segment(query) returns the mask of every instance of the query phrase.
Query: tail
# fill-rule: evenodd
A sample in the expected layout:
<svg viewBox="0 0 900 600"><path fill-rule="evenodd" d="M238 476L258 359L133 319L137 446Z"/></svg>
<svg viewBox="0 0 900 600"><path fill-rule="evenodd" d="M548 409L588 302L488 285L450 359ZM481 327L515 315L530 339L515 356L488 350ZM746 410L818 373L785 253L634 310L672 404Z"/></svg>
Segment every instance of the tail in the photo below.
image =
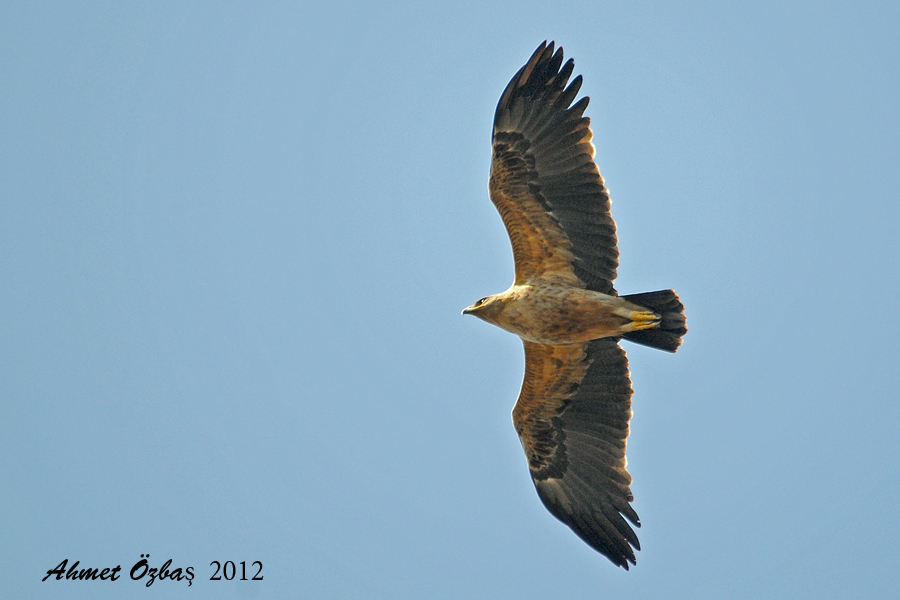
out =
<svg viewBox="0 0 900 600"><path fill-rule="evenodd" d="M653 292L619 296L627 301L651 310L662 316L658 328L646 329L623 334L624 338L636 343L675 353L682 342L681 337L687 332L686 319L684 315L684 308L679 298L673 290L664 290Z"/></svg>

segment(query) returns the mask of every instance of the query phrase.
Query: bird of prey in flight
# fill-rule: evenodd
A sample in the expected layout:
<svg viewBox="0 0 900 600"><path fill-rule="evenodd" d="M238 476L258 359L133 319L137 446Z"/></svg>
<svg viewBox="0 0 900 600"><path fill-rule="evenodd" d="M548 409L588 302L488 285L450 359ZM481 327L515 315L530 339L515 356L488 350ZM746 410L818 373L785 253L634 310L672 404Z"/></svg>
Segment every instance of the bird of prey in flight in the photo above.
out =
<svg viewBox="0 0 900 600"><path fill-rule="evenodd" d="M627 571L641 545L630 524L640 527L639 517L632 508L631 477L626 468L625 448L629 429L632 390L626 355L619 343L621 339L675 353L687 331L682 302L672 290L620 296L614 288L618 264L616 227L610 213L610 198L595 162L589 118L582 116L590 98L584 97L572 104L583 82L580 75L567 83L575 67L572 58L563 64L563 49L544 42L511 80L499 100L494 119L489 192L510 237L515 263L515 280L507 291L483 298L463 311L519 336L525 345L525 376L512 416L538 495L548 510L589 545Z"/></svg>

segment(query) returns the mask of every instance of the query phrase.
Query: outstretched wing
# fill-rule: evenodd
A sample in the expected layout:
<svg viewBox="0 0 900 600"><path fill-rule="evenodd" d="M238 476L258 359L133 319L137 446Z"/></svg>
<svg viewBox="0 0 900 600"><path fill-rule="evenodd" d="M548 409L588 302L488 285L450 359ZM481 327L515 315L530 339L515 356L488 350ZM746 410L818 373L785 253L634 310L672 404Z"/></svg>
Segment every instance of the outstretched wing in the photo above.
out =
<svg viewBox="0 0 900 600"><path fill-rule="evenodd" d="M608 294L616 294L613 287L618 263L616 228L610 213L609 195L593 158L594 150L589 118L582 116L590 98L584 97L571 106L583 80L578 76L566 87L575 65L570 58L563 66L563 49L542 43L528 62L509 83L498 104L494 119L490 195L504 222L513 247L517 283L525 283L537 274Z"/></svg>
<svg viewBox="0 0 900 600"><path fill-rule="evenodd" d="M581 345L547 345L525 342L525 376L521 392L513 412L513 421L525 451L532 477L539 496L549 511L592 547L626 570L635 562L634 549L640 549L638 538L623 516L639 527L639 518L630 505L633 499L630 489L631 478L626 469L625 449L631 414L631 385L625 353L614 338L604 338Z"/></svg>

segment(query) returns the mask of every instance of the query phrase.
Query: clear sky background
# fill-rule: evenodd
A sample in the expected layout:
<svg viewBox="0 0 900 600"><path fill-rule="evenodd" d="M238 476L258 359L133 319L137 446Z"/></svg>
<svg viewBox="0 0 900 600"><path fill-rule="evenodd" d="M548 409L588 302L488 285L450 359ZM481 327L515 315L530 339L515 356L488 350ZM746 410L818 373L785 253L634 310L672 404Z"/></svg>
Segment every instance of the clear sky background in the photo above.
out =
<svg viewBox="0 0 900 600"><path fill-rule="evenodd" d="M4 598L388 598L395 599L492 598L893 598L900 588L900 324L900 41L900 4L852 2L671 3L547 2L335 3L4 3L0 16L0 592ZM627 344L636 392L628 456L643 549L630 573L616 568L553 518L537 499L510 416L524 370L519 339L459 312L479 297L506 289L514 273L509 242L487 194L491 119L505 84L543 39L556 39L584 77L599 166L611 190L622 250L617 288L625 294L674 287L686 304L690 330L677 356ZM124 568L119 582L40 581L64 557L83 566ZM194 583L158 581L147 591L126 574L145 552L152 566L194 567ZM211 561L262 561L264 582L212 581Z"/></svg>

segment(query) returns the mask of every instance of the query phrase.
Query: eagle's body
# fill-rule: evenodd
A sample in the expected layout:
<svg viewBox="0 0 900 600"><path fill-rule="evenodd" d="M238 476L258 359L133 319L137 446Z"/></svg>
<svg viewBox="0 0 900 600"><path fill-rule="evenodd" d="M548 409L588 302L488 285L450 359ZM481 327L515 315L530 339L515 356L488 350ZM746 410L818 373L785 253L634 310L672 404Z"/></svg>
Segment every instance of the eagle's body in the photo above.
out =
<svg viewBox="0 0 900 600"><path fill-rule="evenodd" d="M565 344L582 343L601 338L615 336L652 327L660 321L658 315L619 297L539 278L522 285L515 284L506 291L490 297L475 313L480 318L516 335L526 341L544 344Z"/></svg>
<svg viewBox="0 0 900 600"><path fill-rule="evenodd" d="M618 342L622 338L674 353L687 330L681 302L671 289L620 297L613 286L618 262L617 238L607 190L593 159L594 151L589 119L582 116L589 99L585 97L572 105L582 82L579 75L566 87L574 66L572 59L563 64L562 50L543 43L526 64L512 79L499 100L494 122L490 194L510 237L515 261L515 282L506 292L483 298L464 311L520 336L525 346L525 378L512 416L537 492L547 508L592 547L626 570L640 544L627 520L639 527L639 518L632 508L631 478L626 468L625 449L631 414L631 385L625 353Z"/></svg>

